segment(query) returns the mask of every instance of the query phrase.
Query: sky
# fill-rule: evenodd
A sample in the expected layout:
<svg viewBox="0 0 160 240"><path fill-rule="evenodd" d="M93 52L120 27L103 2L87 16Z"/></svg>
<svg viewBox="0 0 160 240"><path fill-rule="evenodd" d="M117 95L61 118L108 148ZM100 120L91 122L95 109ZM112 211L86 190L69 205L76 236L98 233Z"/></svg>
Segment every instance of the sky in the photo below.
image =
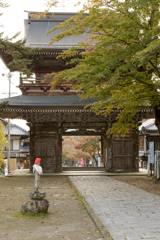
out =
<svg viewBox="0 0 160 240"><path fill-rule="evenodd" d="M12 37L15 33L20 32L19 38L23 38L24 36L24 19L28 19L28 15L26 11L43 11L46 9L45 4L45 0L2 0L3 3L7 3L11 6L9 7L4 9L0 9L1 14L3 11L3 15L0 18L0 22L3 26L3 28L0 28L0 32L4 32L4 36ZM9 86L7 78L8 70L0 58L0 99L9 97L8 96L8 92ZM73 6L79 1L75 0L64 0L66 7L60 7L51 9L51 11L62 12L75 12L79 10L80 10L81 6L77 7ZM21 92L17 86L19 85L19 74L18 72L16 73L12 73L11 80L11 94L12 98L14 96L21 95ZM11 121L19 125L25 129L28 130L28 126L26 126L26 122L24 121L17 120Z"/></svg>

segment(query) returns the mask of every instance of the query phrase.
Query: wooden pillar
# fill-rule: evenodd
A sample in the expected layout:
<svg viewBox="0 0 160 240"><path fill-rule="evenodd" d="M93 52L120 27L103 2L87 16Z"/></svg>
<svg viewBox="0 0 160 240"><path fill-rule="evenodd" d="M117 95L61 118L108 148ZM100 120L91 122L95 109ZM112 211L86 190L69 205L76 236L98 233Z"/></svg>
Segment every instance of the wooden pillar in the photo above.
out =
<svg viewBox="0 0 160 240"><path fill-rule="evenodd" d="M103 146L104 142L103 144L103 136L101 136L101 142L100 140L101 148L101 155L100 153L101 157L101 167L104 167L104 159Z"/></svg>
<svg viewBox="0 0 160 240"><path fill-rule="evenodd" d="M58 134L57 149L58 153L57 151L57 167L56 171L58 172L62 171L62 134L60 130L59 129Z"/></svg>
<svg viewBox="0 0 160 240"><path fill-rule="evenodd" d="M104 136L101 136L101 155L102 167L105 167L106 165L106 135L102 135Z"/></svg>
<svg viewBox="0 0 160 240"><path fill-rule="evenodd" d="M33 168L34 162L35 160L33 155L34 153L34 139L35 131L34 124L32 121L30 124L30 171L33 172Z"/></svg>
<svg viewBox="0 0 160 240"><path fill-rule="evenodd" d="M133 141L134 145L134 169L137 171L139 171L139 134L138 130L134 130L133 133L133 137L134 137Z"/></svg>
<svg viewBox="0 0 160 240"><path fill-rule="evenodd" d="M111 135L107 135L106 138L106 154L105 165L105 169L106 171L111 170L112 170L112 139Z"/></svg>

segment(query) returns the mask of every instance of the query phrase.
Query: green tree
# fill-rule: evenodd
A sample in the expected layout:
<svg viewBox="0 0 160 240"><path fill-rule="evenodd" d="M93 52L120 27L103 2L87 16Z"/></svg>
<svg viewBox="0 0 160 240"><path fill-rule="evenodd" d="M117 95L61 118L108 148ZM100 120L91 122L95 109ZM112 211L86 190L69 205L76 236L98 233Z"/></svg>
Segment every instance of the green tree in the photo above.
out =
<svg viewBox="0 0 160 240"><path fill-rule="evenodd" d="M125 134L129 131L129 127L137 127L133 118L138 110L145 106L150 106L154 109L157 126L160 132L160 97L159 93L160 85L160 29L159 18L160 20L159 0L129 0L125 1L113 0L109 1L105 0L87 0L82 9L78 14L57 26L52 29L49 34L57 29L63 30L53 38L52 41L58 41L62 39L73 35L76 36L83 34L85 42L79 43L79 48L72 48L63 52L61 58L71 58L71 62L76 67L57 73L52 73L53 80L52 85L54 87L61 82L70 82L74 83L74 88L78 90L83 90L82 97L95 97L99 100L90 107L98 114L104 114L106 117L115 108L122 110L118 116L117 121L109 131L108 133ZM48 1L54 5L57 0ZM82 56L77 59L77 52ZM83 51L79 50L83 47Z"/></svg>
<svg viewBox="0 0 160 240"><path fill-rule="evenodd" d="M0 120L0 170L3 170L5 167L4 155L3 152L7 144L7 139L6 139L4 130L4 126Z"/></svg>

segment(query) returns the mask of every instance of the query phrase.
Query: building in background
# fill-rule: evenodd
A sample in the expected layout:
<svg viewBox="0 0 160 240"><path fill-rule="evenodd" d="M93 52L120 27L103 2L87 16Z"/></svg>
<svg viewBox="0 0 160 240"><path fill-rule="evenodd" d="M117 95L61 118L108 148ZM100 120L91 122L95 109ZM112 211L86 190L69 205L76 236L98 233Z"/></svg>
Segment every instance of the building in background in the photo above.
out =
<svg viewBox="0 0 160 240"><path fill-rule="evenodd" d="M151 119L142 124L139 130L139 151L140 167L145 168L147 168L148 158L149 142L154 142L154 149L155 153L158 149L158 155L160 158L160 134L159 134L157 126L155 124L155 120L153 119Z"/></svg>
<svg viewBox="0 0 160 240"><path fill-rule="evenodd" d="M11 123L10 126L10 171L13 171L18 168L29 168L29 133L21 127L15 124ZM5 128L5 133L7 138L8 132L8 121L0 118L0 120L3 124ZM7 159L7 149L5 149L4 154Z"/></svg>

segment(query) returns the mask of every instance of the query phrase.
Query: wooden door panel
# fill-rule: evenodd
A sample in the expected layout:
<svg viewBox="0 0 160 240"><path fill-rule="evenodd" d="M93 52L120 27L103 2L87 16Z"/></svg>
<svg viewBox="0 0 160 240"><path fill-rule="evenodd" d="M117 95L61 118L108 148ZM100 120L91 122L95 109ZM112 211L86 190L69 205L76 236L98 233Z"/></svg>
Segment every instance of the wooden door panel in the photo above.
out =
<svg viewBox="0 0 160 240"><path fill-rule="evenodd" d="M35 156L41 158L41 165L44 170L50 170L54 171L56 168L56 158L55 149L56 145L55 142L53 138L49 139L47 138L46 140L45 138L42 140L37 140L35 143L34 152Z"/></svg>
<svg viewBox="0 0 160 240"><path fill-rule="evenodd" d="M132 140L114 140L113 143L113 169L125 169L123 170L133 169L134 166L133 161L134 163L133 159L134 145Z"/></svg>

